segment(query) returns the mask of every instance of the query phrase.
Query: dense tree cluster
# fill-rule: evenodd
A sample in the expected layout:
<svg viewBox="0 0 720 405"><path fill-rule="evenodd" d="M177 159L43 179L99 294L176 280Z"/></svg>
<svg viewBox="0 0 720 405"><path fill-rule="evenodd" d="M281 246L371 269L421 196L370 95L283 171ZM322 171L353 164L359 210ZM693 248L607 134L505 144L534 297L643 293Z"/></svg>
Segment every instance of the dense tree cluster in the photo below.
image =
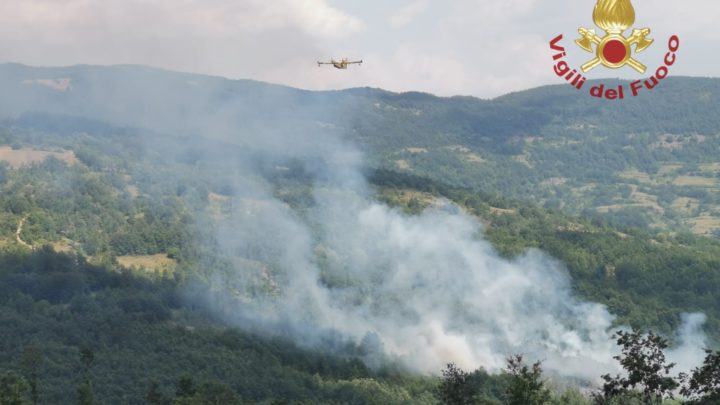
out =
<svg viewBox="0 0 720 405"><path fill-rule="evenodd" d="M433 399L434 380L410 377L392 371L374 372L356 358L342 358L301 349L286 340L250 334L226 326L199 302L190 302L182 298L183 291L176 280L168 278L155 280L125 270L119 271L88 263L82 256L57 253L48 246L34 252L0 250L0 325L3 337L0 341L0 404L72 403L71 397L83 404L140 403L151 398L156 403L221 404L282 400L298 403L352 403L423 404Z"/></svg>
<svg viewBox="0 0 720 405"><path fill-rule="evenodd" d="M483 373L482 369L469 373L450 363L442 372L443 377L438 389L437 397L441 405L489 405L493 404L516 405L652 405L673 404L702 405L718 403L718 376L720 372L720 353L709 352L702 367L696 368L691 376L685 375L672 376L671 371L675 364L666 364L664 351L668 346L667 340L652 333L618 331L616 337L622 353L615 357L623 368L624 374L613 377L609 375L601 376L605 383L602 389L590 395L585 395L576 390L553 390L543 375L542 362L526 365L521 354L507 358L507 367L503 374L491 379L504 388L504 392L488 392L474 381ZM670 403L679 388L684 400Z"/></svg>

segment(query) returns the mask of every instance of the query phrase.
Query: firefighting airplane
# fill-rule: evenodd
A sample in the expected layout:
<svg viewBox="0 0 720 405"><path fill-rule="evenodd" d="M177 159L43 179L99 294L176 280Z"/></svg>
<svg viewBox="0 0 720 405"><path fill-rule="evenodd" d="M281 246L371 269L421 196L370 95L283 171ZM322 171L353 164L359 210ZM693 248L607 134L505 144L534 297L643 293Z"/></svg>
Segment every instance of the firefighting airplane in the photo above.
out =
<svg viewBox="0 0 720 405"><path fill-rule="evenodd" d="M318 67L320 67L324 65L331 65L337 69L344 69L342 70L348 69L348 66L354 64L362 65L363 61L362 60L358 61L349 61L348 58L344 58L339 61L337 61L333 59L329 62L316 62L318 63Z"/></svg>

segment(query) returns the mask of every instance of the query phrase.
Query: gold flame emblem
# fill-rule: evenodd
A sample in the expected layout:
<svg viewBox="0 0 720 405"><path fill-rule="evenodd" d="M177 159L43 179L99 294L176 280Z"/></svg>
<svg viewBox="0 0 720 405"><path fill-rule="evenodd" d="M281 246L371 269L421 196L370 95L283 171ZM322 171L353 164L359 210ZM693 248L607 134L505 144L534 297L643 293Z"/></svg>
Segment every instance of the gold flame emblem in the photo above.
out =
<svg viewBox="0 0 720 405"><path fill-rule="evenodd" d="M649 47L654 40L646 37L650 34L650 28L634 29L629 37L625 37L623 33L635 23L635 11L630 0L598 0L593 12L593 20L598 27L606 32L604 38L597 35L594 29L579 28L581 38L575 41L578 46L590 53L596 52L597 57L582 65L583 72L587 72L601 64L608 68L616 69L628 65L640 73L646 72L646 66L632 57L633 51L631 46L635 45L635 53L641 52ZM597 45L594 52L593 44Z"/></svg>

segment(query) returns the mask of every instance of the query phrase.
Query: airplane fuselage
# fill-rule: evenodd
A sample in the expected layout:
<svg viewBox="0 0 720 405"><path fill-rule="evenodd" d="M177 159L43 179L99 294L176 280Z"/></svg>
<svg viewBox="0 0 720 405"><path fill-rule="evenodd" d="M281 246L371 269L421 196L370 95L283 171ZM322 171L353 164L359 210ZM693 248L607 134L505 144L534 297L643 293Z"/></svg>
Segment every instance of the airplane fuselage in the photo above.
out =
<svg viewBox="0 0 720 405"><path fill-rule="evenodd" d="M340 61L332 60L329 62L318 62L318 66L327 65L332 65L334 68L344 70L348 69L349 65L354 64L360 65L362 64L362 60L358 61L352 61L352 62L345 59L344 59Z"/></svg>

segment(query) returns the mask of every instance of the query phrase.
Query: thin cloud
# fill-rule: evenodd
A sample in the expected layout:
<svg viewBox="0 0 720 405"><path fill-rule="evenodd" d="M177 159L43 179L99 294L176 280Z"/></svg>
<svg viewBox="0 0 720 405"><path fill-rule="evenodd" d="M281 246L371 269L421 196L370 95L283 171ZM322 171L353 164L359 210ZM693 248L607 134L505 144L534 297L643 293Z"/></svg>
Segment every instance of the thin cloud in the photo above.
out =
<svg viewBox="0 0 720 405"><path fill-rule="evenodd" d="M430 4L428 0L416 0L402 8L390 18L390 23L395 28L402 28L410 24L415 18L428 10Z"/></svg>

